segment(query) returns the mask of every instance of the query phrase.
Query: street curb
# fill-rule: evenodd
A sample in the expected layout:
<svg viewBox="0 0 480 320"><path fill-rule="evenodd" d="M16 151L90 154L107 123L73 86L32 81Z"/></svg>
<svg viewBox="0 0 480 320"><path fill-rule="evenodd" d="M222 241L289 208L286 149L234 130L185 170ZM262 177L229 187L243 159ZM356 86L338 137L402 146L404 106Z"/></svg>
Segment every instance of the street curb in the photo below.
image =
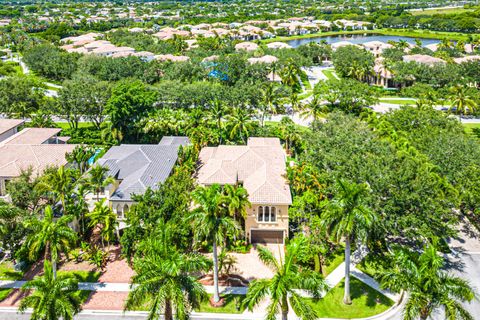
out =
<svg viewBox="0 0 480 320"><path fill-rule="evenodd" d="M214 318L216 319L221 318L227 320L257 320L264 319L265 315L263 314L235 314L213 313L202 313L192 312L191 316L202 319L207 319ZM77 315L86 315L125 316L136 316L144 318L148 316L148 311L131 311L109 310L83 310ZM0 307L0 312L16 313L21 314L16 307ZM30 308L25 311L25 314L29 314L32 313L32 309Z"/></svg>

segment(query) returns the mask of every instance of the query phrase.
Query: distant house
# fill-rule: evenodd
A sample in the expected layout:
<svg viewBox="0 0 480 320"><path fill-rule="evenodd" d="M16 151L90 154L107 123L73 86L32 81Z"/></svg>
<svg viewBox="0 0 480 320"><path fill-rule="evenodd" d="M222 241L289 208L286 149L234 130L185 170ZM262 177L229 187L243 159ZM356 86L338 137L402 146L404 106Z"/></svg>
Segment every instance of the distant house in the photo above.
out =
<svg viewBox="0 0 480 320"><path fill-rule="evenodd" d="M257 50L259 46L255 43L251 42L242 42L235 45L235 50L238 51L244 50L245 51L253 51Z"/></svg>
<svg viewBox="0 0 480 320"><path fill-rule="evenodd" d="M267 46L270 49L289 49L293 47L284 42L271 42L273 43L268 43Z"/></svg>
<svg viewBox="0 0 480 320"><path fill-rule="evenodd" d="M434 57L427 55L419 54L415 54L413 55L406 55L403 57L403 61L406 62L414 62L431 66L438 64L443 64L447 63L443 60L439 58Z"/></svg>
<svg viewBox="0 0 480 320"><path fill-rule="evenodd" d="M117 213L120 220L124 219L125 215L134 203L132 196L143 194L148 188L155 189L169 177L176 163L180 146L185 146L189 145L189 141L187 137L163 137L159 144L155 145L132 145L124 144L110 148L108 152L97 161L98 165L105 167L109 169L108 174L115 179L115 183L105 189L99 197L107 199L107 204ZM95 199L95 195L89 195L86 200L92 204Z"/></svg>
<svg viewBox="0 0 480 320"><path fill-rule="evenodd" d="M270 55L267 55L260 57L257 58L253 57L246 60L251 64L263 63L264 64L271 64L277 62L278 62L279 59L277 57Z"/></svg>
<svg viewBox="0 0 480 320"><path fill-rule="evenodd" d="M386 43L379 41L370 41L362 44L362 45L365 49L373 54L376 58L380 57L384 50L390 48L394 47L393 46L387 43Z"/></svg>
<svg viewBox="0 0 480 320"><path fill-rule="evenodd" d="M66 144L68 137L58 137L57 135L61 129L41 128L27 128L17 132L19 125L23 124L22 120L15 121L11 120L0 119L0 132L2 132L0 140L0 196L6 196L6 186L10 180L17 178L25 170L32 170L32 174L35 176L41 175L46 168L54 166L62 166L67 165L66 154L72 152L76 145Z"/></svg>
<svg viewBox="0 0 480 320"><path fill-rule="evenodd" d="M476 61L480 61L480 56L478 55L470 55L472 56L468 56L456 58L453 59L455 63L459 64L469 62Z"/></svg>
<svg viewBox="0 0 480 320"><path fill-rule="evenodd" d="M14 119L0 119L0 142L12 136L18 132L18 128L24 123L24 120Z"/></svg>
<svg viewBox="0 0 480 320"><path fill-rule="evenodd" d="M164 54L162 55L155 55L154 59L160 61L182 62L186 62L190 60L190 57L186 56L177 56L170 54Z"/></svg>
<svg viewBox="0 0 480 320"><path fill-rule="evenodd" d="M221 145L217 147L206 147L201 150L199 157L199 168L197 174L198 184L205 186L216 184L224 185L228 184L233 185L240 184L247 190L252 207L247 209L247 216L245 220L245 236L252 243L283 243L288 234L288 209L292 202L289 184L285 178L286 170L286 156L278 138L249 138L247 145L240 146L226 145Z"/></svg>

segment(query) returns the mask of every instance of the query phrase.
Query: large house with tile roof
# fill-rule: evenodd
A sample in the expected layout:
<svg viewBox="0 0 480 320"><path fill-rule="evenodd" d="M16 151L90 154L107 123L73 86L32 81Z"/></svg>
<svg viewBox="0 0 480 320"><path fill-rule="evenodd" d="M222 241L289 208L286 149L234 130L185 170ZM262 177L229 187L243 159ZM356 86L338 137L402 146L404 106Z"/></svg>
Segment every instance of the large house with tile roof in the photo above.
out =
<svg viewBox="0 0 480 320"><path fill-rule="evenodd" d="M0 159L0 196L6 196L6 186L9 181L20 176L22 171L31 170L34 176L40 176L47 167L55 167L67 165L66 154L72 152L76 145L65 144L69 137L57 137L61 129L49 128L28 128L18 131L18 127L23 124L23 120L0 119Z"/></svg>
<svg viewBox="0 0 480 320"><path fill-rule="evenodd" d="M103 191L100 197L106 199L107 203L117 214L121 221L125 218L125 214L135 202L132 197L143 194L148 188L155 189L169 177L177 161L180 146L186 146L190 144L187 137L182 137L164 136L158 145L148 145L124 144L110 148L97 162L98 165L108 168L108 175L114 178L115 182ZM93 206L96 196L88 194L87 201ZM125 225L121 222L120 228Z"/></svg>
<svg viewBox="0 0 480 320"><path fill-rule="evenodd" d="M241 184L247 190L252 207L247 208L247 216L245 220L245 236L252 243L283 243L288 234L288 209L292 202L290 188L286 176L286 155L278 138L262 138L254 137L248 139L247 145L238 146L228 145L221 145L217 147L206 147L201 150L199 157L199 168L197 174L197 180L200 185L206 186L214 184L227 185Z"/></svg>

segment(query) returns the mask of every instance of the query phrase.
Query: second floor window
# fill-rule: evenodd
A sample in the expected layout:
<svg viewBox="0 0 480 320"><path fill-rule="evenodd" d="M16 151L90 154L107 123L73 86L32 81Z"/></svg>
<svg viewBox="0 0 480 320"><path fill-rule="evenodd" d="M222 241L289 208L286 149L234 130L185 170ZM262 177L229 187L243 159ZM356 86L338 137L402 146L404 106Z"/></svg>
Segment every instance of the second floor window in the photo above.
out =
<svg viewBox="0 0 480 320"><path fill-rule="evenodd" d="M260 222L276 222L276 207L266 206L259 206L258 208L257 221Z"/></svg>

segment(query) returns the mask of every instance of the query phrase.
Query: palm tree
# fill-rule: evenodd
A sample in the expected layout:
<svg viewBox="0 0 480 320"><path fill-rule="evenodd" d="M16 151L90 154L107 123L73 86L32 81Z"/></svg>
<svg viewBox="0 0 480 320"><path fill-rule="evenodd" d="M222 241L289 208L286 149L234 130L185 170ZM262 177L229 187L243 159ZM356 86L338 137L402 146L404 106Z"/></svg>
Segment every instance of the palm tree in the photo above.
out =
<svg viewBox="0 0 480 320"><path fill-rule="evenodd" d="M282 84L286 85L292 89L292 91L296 92L300 91L300 82L299 78L302 71L301 70L292 58L289 58L286 64L282 70L281 69L280 75L282 80Z"/></svg>
<svg viewBox="0 0 480 320"><path fill-rule="evenodd" d="M110 122L108 126L104 129L101 131L102 140L105 140L113 144L119 144L124 138L124 133L121 128L117 128Z"/></svg>
<svg viewBox="0 0 480 320"><path fill-rule="evenodd" d="M79 146L76 146L72 152L67 154L66 157L69 163L74 163L80 172L80 175L83 175L86 170L87 170L89 165L88 162L92 157L95 153L94 149L90 147L78 145Z"/></svg>
<svg viewBox="0 0 480 320"><path fill-rule="evenodd" d="M109 169L100 165L96 165L89 170L89 172L86 183L91 189L91 191L96 193L97 201L101 200L100 199L100 194L104 188L111 184L115 182L113 177L107 175Z"/></svg>
<svg viewBox="0 0 480 320"><path fill-rule="evenodd" d="M438 49L442 50L449 49L451 48L451 44L452 45L450 40L446 38L445 38L443 39L442 39L438 46Z"/></svg>
<svg viewBox="0 0 480 320"><path fill-rule="evenodd" d="M302 319L309 320L313 320L318 317L314 310L299 294L297 290L305 290L315 298L320 298L321 293L327 290L328 287L322 276L317 272L304 268L299 265L300 258L305 255L308 245L304 238L298 238L287 244L284 260L277 260L273 254L266 248L261 246L258 247L258 253L260 260L274 271L274 276L270 279L258 279L251 282L251 283L244 302L250 311L265 298L270 298L270 303L267 309L266 320L274 320L280 310L283 320L288 320L289 303Z"/></svg>
<svg viewBox="0 0 480 320"><path fill-rule="evenodd" d="M460 115L462 114L464 115L468 113L473 112L477 109L477 104L473 98L473 97L469 95L468 91L465 87L460 85L456 85L450 89L451 96L450 97L452 104L450 110Z"/></svg>
<svg viewBox="0 0 480 320"><path fill-rule="evenodd" d="M96 202L93 211L87 214L86 217L90 219L89 227L93 228L97 226L101 226L102 246L104 250L105 248L104 240L108 241L107 242L107 246L109 246L111 241L114 237L114 233L118 224L117 216L112 210L112 209L105 204L105 199L101 199L101 201Z"/></svg>
<svg viewBox="0 0 480 320"><path fill-rule="evenodd" d="M76 233L67 225L73 218L70 216L64 215L55 221L54 222L53 211L50 206L46 206L43 219L34 218L26 223L26 227L32 231L24 244L28 250L30 259L32 260L42 252L44 252L44 257L46 261L49 254L50 256L53 268L53 277L56 278L56 265L61 252L67 254L71 247L76 241Z"/></svg>
<svg viewBox="0 0 480 320"><path fill-rule="evenodd" d="M262 128L264 125L265 118L267 114L276 114L279 100L279 89L275 84L268 82L263 87L260 91L262 104L260 110L261 112L260 117L260 121Z"/></svg>
<svg viewBox="0 0 480 320"><path fill-rule="evenodd" d="M267 71L272 74L272 81L275 81L275 77L279 67L279 63L276 61L274 61L267 66Z"/></svg>
<svg viewBox="0 0 480 320"><path fill-rule="evenodd" d="M216 99L211 102L209 110L209 118L213 121L214 121L217 127L217 128L220 132L220 144L222 143L223 129L223 125L222 120L226 117L228 110L228 108L224 105L222 101Z"/></svg>
<svg viewBox="0 0 480 320"><path fill-rule="evenodd" d="M279 130L281 134L282 139L285 141L285 145L286 153L289 154L291 145L294 141L300 140L300 136L295 126L295 124L291 118L285 116L281 120L279 124Z"/></svg>
<svg viewBox="0 0 480 320"><path fill-rule="evenodd" d="M65 214L67 209L67 199L71 199L71 196L74 192L75 185L77 178L75 171L66 168L61 166L56 170L54 170L45 175L37 185L36 187L42 192L47 192L51 193L55 196L54 201L60 201Z"/></svg>
<svg viewBox="0 0 480 320"><path fill-rule="evenodd" d="M340 179L337 183L336 193L332 201L326 202L326 209L322 214L323 223L332 237L339 243L343 238L345 242L345 281L344 304L351 304L350 289L350 259L351 241L355 238L359 240L365 240L368 228L372 226L376 219L375 214L367 207L365 199L369 192L369 187L365 184L361 184L351 183Z"/></svg>
<svg viewBox="0 0 480 320"><path fill-rule="evenodd" d="M232 186L234 185L224 185L224 196L223 200L228 209L228 212L234 217L235 221L239 216L245 218L247 213L246 210L247 207L251 207L251 203L248 199L248 194L247 190L243 187L238 185Z"/></svg>
<svg viewBox="0 0 480 320"><path fill-rule="evenodd" d="M254 124L251 120L251 113L249 109L240 107L237 107L232 110L232 113L228 116L227 121L227 126L229 129L230 134L229 135L230 139L235 140L239 139L246 144L246 140L254 129Z"/></svg>
<svg viewBox="0 0 480 320"><path fill-rule="evenodd" d="M218 243L222 243L225 239L227 235L238 235L241 229L237 222L231 217L226 209L222 205L223 198L221 185L216 184L206 187L197 187L192 193L193 200L196 207L193 211L190 217L194 224L195 236L198 239L206 239L213 245L213 265L214 279L214 302L218 303L220 300L218 284L218 258L217 247Z"/></svg>
<svg viewBox="0 0 480 320"><path fill-rule="evenodd" d="M474 320L473 316L468 313L461 304L463 302L470 302L475 298L475 294L468 282L458 277L455 277L443 270L445 264L443 257L439 255L435 246L431 244L425 247L422 254L412 250L400 249L394 250L392 255L393 261L392 268L388 270L380 272L382 286L396 292L403 290L408 291L407 301L404 308L403 319L408 320L420 319L425 320L430 317L435 309L444 308L445 312L445 319Z"/></svg>
<svg viewBox="0 0 480 320"><path fill-rule="evenodd" d="M317 121L325 115L326 108L325 108L319 95L318 94L314 94L311 101L308 104L304 105L303 111L301 112L301 116L304 118L312 117L314 121Z"/></svg>
<svg viewBox="0 0 480 320"><path fill-rule="evenodd" d="M44 276L37 276L32 280L27 282L22 288L22 290L33 291L32 293L21 300L19 308L20 312L24 313L28 307L34 309L30 318L34 320L55 320L59 319L70 320L81 310L81 302L78 296L78 282L73 275L60 275L57 279L51 265L48 261L44 261Z"/></svg>
<svg viewBox="0 0 480 320"><path fill-rule="evenodd" d="M198 307L201 300L205 299L207 295L204 288L192 274L207 270L210 266L209 260L199 254L190 254L182 253L172 246L174 242L168 224L161 223L161 227L157 229L159 233L140 244L140 249L145 248L145 254L134 262L135 275L132 279L132 289L129 294L125 306L125 310L130 310L144 305L148 301L152 301L149 312L148 319L159 319L163 310L165 320L173 320L173 313L176 319L187 320L192 309Z"/></svg>

